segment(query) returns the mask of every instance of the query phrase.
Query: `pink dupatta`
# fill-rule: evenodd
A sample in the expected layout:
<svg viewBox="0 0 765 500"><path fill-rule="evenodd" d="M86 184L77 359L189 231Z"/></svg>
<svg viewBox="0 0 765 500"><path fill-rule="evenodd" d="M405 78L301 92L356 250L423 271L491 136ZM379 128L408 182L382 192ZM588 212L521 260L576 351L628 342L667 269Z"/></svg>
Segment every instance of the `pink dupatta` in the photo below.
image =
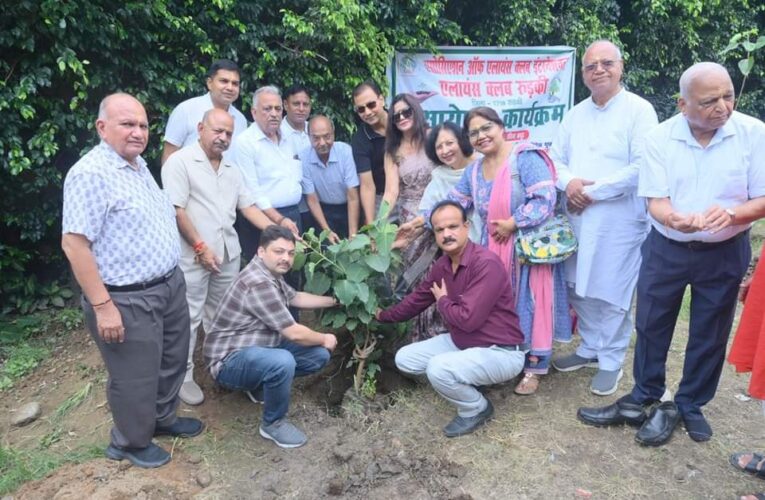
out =
<svg viewBox="0 0 765 500"><path fill-rule="evenodd" d="M515 162L519 153L534 148L528 144L522 144L515 147L504 164L497 172L493 185L488 206L487 223L487 229L489 233L488 248L502 260L511 278L517 307L519 294L520 268L514 257L515 242L516 236L514 232L505 243L499 243L491 236L492 230L491 220L508 219L513 215L511 211L512 201L512 181L511 162ZM533 319L531 335L531 350L549 350L552 344L553 330L554 305L553 290L553 277L551 265L531 265L529 271L529 285L533 309ZM540 186L536 185L525 189L527 193ZM546 157L546 163L551 164Z"/></svg>

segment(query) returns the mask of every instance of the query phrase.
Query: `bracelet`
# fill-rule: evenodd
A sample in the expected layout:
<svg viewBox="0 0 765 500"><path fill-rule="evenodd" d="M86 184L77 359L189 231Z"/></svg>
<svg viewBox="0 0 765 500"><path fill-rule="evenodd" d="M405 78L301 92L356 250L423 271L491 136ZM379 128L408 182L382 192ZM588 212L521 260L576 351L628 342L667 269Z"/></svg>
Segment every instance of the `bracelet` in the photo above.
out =
<svg viewBox="0 0 765 500"><path fill-rule="evenodd" d="M206 248L206 245L204 241L199 241L193 245L193 249L195 253L195 254L199 254L203 253Z"/></svg>
<svg viewBox="0 0 765 500"><path fill-rule="evenodd" d="M112 299L111 297L105 301L98 304L91 304L93 308L99 307L104 305L107 304L112 301Z"/></svg>

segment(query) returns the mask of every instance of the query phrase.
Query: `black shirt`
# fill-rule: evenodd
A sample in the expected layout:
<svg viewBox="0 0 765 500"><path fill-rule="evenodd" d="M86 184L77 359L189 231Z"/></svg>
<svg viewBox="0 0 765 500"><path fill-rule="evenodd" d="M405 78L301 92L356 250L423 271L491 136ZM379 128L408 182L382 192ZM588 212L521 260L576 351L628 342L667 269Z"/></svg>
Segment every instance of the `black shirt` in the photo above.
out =
<svg viewBox="0 0 765 500"><path fill-rule="evenodd" d="M385 192L384 154L385 136L378 134L367 124L363 122L352 137L351 143L353 156L356 168L358 174L371 171L376 190L376 194L381 195Z"/></svg>

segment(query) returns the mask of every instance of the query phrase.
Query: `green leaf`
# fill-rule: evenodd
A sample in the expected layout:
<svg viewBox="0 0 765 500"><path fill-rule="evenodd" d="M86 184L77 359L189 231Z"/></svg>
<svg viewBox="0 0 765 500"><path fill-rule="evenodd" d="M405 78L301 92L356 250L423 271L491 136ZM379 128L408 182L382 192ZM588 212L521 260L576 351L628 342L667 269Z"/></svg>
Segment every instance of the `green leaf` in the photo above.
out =
<svg viewBox="0 0 765 500"><path fill-rule="evenodd" d="M371 243L371 239L367 235L363 234L358 234L348 243L347 248L349 250L358 250L362 249L367 246Z"/></svg>
<svg viewBox="0 0 765 500"><path fill-rule="evenodd" d="M342 305L348 306L352 303L358 292L358 284L356 284L347 280L339 280L335 282L334 293Z"/></svg>
<svg viewBox="0 0 765 500"><path fill-rule="evenodd" d="M334 318L333 322L332 323L332 328L337 329L338 329L344 326L347 320L347 316L343 313L339 311L338 311Z"/></svg>
<svg viewBox="0 0 765 500"><path fill-rule="evenodd" d="M370 291L368 285L365 283L356 283L355 285L357 289L357 293L358 299L362 302L368 302L370 295Z"/></svg>
<svg viewBox="0 0 765 500"><path fill-rule="evenodd" d="M721 56L731 51L736 49L739 45L738 42L735 42L731 40L727 46L721 51L720 52Z"/></svg>
<svg viewBox="0 0 765 500"><path fill-rule="evenodd" d="M754 64L753 56L748 58L740 60L738 63L738 66L741 72L744 76L748 76Z"/></svg>
<svg viewBox="0 0 765 500"><path fill-rule="evenodd" d="M311 280L306 281L305 289L307 292L312 293L319 295L323 295L329 290L332 283L330 277L319 271L315 271Z"/></svg>
<svg viewBox="0 0 765 500"><path fill-rule="evenodd" d="M390 256L388 255L375 254L365 255L364 260L370 267L376 271L383 273L387 271L390 266Z"/></svg>
<svg viewBox="0 0 765 500"><path fill-rule="evenodd" d="M351 281L358 283L362 282L368 278L370 274L370 270L365 266L361 263L355 263L349 264L346 268L346 277Z"/></svg>
<svg viewBox="0 0 765 500"><path fill-rule="evenodd" d="M302 269L306 262L307 258L306 254L302 252L296 251L292 268L295 270L299 270Z"/></svg>
<svg viewBox="0 0 765 500"><path fill-rule="evenodd" d="M345 324L345 326L348 330L349 332L353 332L356 328L357 327L359 322L358 320L353 318L349 318Z"/></svg>
<svg viewBox="0 0 765 500"><path fill-rule="evenodd" d="M755 43L755 50L757 50L765 46L765 36L760 36Z"/></svg>

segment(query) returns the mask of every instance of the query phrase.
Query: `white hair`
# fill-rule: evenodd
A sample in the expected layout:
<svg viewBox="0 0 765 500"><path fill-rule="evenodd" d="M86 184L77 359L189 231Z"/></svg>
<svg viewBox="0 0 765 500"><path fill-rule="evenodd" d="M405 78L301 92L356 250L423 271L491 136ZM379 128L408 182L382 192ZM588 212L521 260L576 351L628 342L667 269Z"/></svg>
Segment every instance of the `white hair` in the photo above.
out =
<svg viewBox="0 0 765 500"><path fill-rule="evenodd" d="M270 94L278 96L281 100L281 92L279 88L273 85L267 85L259 88L254 92L253 97L253 106L257 105L259 101L259 96L262 94Z"/></svg>
<svg viewBox="0 0 765 500"><path fill-rule="evenodd" d="M690 88L695 80L710 73L720 73L724 74L729 78L731 78L724 66L714 62L699 62L686 69L681 76L679 82L679 86L680 94L683 99L687 99Z"/></svg>
<svg viewBox="0 0 765 500"><path fill-rule="evenodd" d="M600 39L593 42L586 48L582 57L582 61L584 61L584 57L590 49L596 45L601 44L606 44L612 47L616 54L617 60L622 61L622 54L620 48L613 43L609 40L604 39Z"/></svg>

